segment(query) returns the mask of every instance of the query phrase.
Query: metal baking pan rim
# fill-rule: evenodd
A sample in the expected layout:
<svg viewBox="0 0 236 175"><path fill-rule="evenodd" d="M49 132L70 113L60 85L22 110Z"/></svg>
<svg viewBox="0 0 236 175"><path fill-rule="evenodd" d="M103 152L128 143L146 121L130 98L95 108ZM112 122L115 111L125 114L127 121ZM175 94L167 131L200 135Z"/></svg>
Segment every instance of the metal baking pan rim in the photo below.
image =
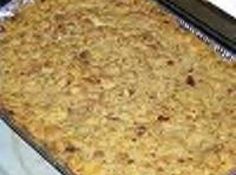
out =
<svg viewBox="0 0 236 175"><path fill-rule="evenodd" d="M24 141L32 148L44 159L51 165L62 175L74 175L70 169L64 165L63 165L57 161L55 159L44 147L38 144L34 141L33 142L33 137L24 129L19 128L16 124L15 120L7 114L3 112L0 111L0 120L1 120L9 127Z"/></svg>
<svg viewBox="0 0 236 175"><path fill-rule="evenodd" d="M173 14L179 18L182 19L191 25L192 25L202 32L205 35L220 45L233 53L233 55L236 54L236 50L235 41L225 37L225 36L220 33L219 33L209 26L208 24L193 16L188 12L181 8L182 7L177 6L177 3L173 3L173 1L171 0L153 0L155 1L164 7ZM229 21L236 22L236 20L234 18L227 14L222 10L209 3L206 3L206 8L211 9L214 13L215 15L226 19L228 23ZM192 1L197 1L200 5L200 2L203 6L204 1L194 0Z"/></svg>

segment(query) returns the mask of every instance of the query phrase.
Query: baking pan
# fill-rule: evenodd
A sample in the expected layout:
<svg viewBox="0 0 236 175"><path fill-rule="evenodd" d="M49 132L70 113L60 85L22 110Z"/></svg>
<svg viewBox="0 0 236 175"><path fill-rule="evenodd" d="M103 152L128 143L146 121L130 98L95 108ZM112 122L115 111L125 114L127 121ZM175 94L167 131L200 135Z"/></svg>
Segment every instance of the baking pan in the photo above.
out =
<svg viewBox="0 0 236 175"><path fill-rule="evenodd" d="M18 175L19 173L22 175L32 175L32 172L38 168L43 175L72 175L72 172L70 170L59 163L42 147L35 143L29 134L25 131L17 127L13 119L8 116L4 114L0 114L0 126L1 134L3 137L1 141L2 146L0 149L3 149L2 157L2 161L8 160L8 161L0 163L0 175ZM5 141L3 138L6 138Z"/></svg>
<svg viewBox="0 0 236 175"><path fill-rule="evenodd" d="M165 0L155 0L165 7L181 19L185 21L186 23L202 32L204 36L213 40L218 46L219 43L220 48L217 46L215 48L224 53L231 53L235 58L236 50L236 20L234 16L230 15L221 9L209 2L204 0ZM190 29L191 31L191 26Z"/></svg>

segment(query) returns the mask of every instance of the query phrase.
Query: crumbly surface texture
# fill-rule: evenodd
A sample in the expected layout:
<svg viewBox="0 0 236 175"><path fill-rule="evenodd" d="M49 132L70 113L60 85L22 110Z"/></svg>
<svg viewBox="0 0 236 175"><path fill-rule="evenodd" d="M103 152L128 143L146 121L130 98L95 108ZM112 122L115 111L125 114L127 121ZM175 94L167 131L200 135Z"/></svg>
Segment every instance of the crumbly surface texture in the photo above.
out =
<svg viewBox="0 0 236 175"><path fill-rule="evenodd" d="M26 8L18 16L1 25L0 44L0 100L1 108L10 111L15 121L33 135L37 142L43 145L59 160L63 162L77 175L214 175L221 175L225 173L236 165L236 64L223 62L216 54L194 36L180 28L173 17L159 7L155 2L147 0L47 0Z"/></svg>

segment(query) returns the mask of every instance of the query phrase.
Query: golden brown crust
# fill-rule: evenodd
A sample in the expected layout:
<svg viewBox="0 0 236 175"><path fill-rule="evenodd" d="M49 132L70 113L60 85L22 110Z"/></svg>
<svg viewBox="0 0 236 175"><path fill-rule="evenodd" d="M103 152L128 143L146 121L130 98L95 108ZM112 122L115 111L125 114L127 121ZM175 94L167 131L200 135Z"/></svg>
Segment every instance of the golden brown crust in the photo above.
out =
<svg viewBox="0 0 236 175"><path fill-rule="evenodd" d="M7 22L5 36L0 39L0 52L1 82L0 101L14 113L13 117L20 125L25 127L39 142L45 144L50 151L60 160L65 161L75 174L90 175L140 175L147 174L200 175L221 174L226 172L235 165L236 157L235 147L236 143L236 111L236 76L235 65L222 62L207 46L186 31L180 29L172 17L161 10L155 3L145 0L62 0L52 1L48 0L39 5L28 8L13 21Z"/></svg>

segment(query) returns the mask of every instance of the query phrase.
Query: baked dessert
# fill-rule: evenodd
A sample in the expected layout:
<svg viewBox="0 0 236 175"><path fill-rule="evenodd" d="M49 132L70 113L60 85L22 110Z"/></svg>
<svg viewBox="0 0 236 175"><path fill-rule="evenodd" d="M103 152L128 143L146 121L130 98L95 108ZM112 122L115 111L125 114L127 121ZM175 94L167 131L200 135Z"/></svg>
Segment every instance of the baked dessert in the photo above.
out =
<svg viewBox="0 0 236 175"><path fill-rule="evenodd" d="M1 25L5 30L0 39L0 102L2 110L8 110L18 125L30 132L37 142L45 146L57 159L62 161L77 175L190 175L220 175L226 173L236 165L236 68L234 63L223 62L218 56L194 36L180 28L171 15L164 11L154 1L144 0L49 0L29 7L13 19Z"/></svg>

